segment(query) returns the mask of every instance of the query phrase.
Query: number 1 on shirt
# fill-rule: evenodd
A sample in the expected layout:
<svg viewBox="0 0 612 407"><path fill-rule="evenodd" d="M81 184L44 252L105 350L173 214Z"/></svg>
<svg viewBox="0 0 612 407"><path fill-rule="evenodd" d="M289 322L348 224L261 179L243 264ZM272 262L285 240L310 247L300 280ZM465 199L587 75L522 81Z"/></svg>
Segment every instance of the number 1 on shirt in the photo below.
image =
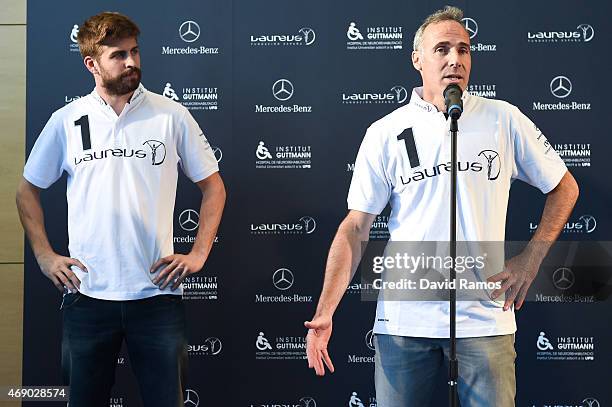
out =
<svg viewBox="0 0 612 407"><path fill-rule="evenodd" d="M90 134L89 126L88 115L85 115L80 118L74 122L75 126L79 126L81 129L82 146L84 151L91 149Z"/></svg>
<svg viewBox="0 0 612 407"><path fill-rule="evenodd" d="M401 134L396 137L399 142L403 140L406 149L410 164L411 168L414 168L420 166L420 162L417 150L413 133L411 128L409 128L404 130Z"/></svg>

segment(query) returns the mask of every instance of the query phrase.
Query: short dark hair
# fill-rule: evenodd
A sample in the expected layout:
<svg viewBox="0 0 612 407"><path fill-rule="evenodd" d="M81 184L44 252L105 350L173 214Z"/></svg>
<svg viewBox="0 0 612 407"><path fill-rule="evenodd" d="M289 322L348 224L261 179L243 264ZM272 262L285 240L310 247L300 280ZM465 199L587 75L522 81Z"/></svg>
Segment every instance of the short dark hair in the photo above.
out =
<svg viewBox="0 0 612 407"><path fill-rule="evenodd" d="M80 28L77 36L80 52L83 57L90 56L94 58L99 57L101 45L106 45L116 40L134 37L135 39L140 33L138 26L128 17L117 12L103 12L87 19Z"/></svg>

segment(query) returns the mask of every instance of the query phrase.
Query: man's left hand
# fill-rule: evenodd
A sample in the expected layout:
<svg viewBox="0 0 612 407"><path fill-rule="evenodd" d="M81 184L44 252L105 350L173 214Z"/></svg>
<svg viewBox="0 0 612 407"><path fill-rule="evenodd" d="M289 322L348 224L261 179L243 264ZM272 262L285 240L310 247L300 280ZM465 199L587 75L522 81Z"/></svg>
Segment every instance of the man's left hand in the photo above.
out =
<svg viewBox="0 0 612 407"><path fill-rule="evenodd" d="M174 290L178 287L187 276L199 272L203 267L205 258L192 252L186 255L180 254L175 254L161 258L150 268L150 273L153 273L162 265L166 264L167 266L163 268L157 277L152 280L154 284L159 285L160 289L165 289L169 284L173 282L171 289Z"/></svg>
<svg viewBox="0 0 612 407"><path fill-rule="evenodd" d="M501 287L495 290L491 293L491 298L495 299L505 292L507 296L502 310L507 311L515 302L515 310L520 309L526 297L529 288L536 276L540 266L540 262L534 259L525 252L505 261L505 266L503 271L488 278L487 281L492 282L502 282Z"/></svg>

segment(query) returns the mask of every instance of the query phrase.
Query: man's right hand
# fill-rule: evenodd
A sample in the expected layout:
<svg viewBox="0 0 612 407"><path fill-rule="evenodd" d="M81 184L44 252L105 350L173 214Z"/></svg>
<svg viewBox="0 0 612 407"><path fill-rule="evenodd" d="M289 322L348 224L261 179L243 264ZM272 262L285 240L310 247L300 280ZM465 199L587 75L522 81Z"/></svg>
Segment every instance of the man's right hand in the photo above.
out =
<svg viewBox="0 0 612 407"><path fill-rule="evenodd" d="M314 368L317 376L324 376L325 372L324 363L332 374L334 371L334 367L327 350L327 346L332 333L332 321L331 317L316 317L311 321L307 321L304 323L305 327L309 329L306 339L307 343L306 350L309 368Z"/></svg>
<svg viewBox="0 0 612 407"><path fill-rule="evenodd" d="M86 268L79 260L59 255L52 252L47 254L41 255L37 258L38 263L41 270L44 275L51 280L58 290L63 293L65 287L72 292L77 292L80 288L80 281L76 275L71 271L70 266L74 266L78 267L85 272L87 272Z"/></svg>

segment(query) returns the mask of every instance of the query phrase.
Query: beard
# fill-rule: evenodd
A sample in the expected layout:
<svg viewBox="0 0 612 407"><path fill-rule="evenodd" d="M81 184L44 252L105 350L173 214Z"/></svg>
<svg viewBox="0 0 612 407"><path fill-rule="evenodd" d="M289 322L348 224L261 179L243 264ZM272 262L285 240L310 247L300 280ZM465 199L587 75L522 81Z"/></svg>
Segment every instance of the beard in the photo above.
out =
<svg viewBox="0 0 612 407"><path fill-rule="evenodd" d="M116 77L107 76L106 71L100 70L102 82L102 86L106 89L109 94L119 96L131 93L137 89L140 83L141 77L141 70L136 67L131 67Z"/></svg>

